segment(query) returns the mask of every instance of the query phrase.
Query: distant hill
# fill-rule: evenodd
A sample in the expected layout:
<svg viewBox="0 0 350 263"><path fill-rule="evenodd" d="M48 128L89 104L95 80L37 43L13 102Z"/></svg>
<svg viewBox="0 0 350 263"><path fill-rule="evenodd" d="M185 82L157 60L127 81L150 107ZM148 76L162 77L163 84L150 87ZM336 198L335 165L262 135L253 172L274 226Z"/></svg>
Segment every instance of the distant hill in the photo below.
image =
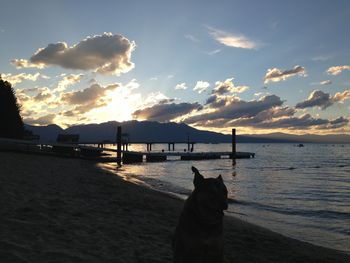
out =
<svg viewBox="0 0 350 263"><path fill-rule="evenodd" d="M55 141L59 133L63 133L65 131L60 126L53 124L45 126L33 126L25 124L25 129L32 131L34 135L39 135L41 141Z"/></svg>
<svg viewBox="0 0 350 263"><path fill-rule="evenodd" d="M63 129L57 125L39 126L34 126L26 125L27 130L32 130L34 134L40 135L41 141L55 141L58 134L80 134L80 142L94 142L109 141L114 142L116 137L117 126L122 126L122 132L129 134L131 141L153 142L166 141L187 141L187 135L191 141L206 143L218 143L231 142L231 135L226 135L221 133L199 130L182 123L163 123L147 121L133 121L119 122L111 121L106 123L94 124L78 125ZM350 135L343 134L339 135L293 135L281 133L271 133L273 134L253 135L237 135L237 142L242 143L296 143L317 142L340 143L350 143Z"/></svg>

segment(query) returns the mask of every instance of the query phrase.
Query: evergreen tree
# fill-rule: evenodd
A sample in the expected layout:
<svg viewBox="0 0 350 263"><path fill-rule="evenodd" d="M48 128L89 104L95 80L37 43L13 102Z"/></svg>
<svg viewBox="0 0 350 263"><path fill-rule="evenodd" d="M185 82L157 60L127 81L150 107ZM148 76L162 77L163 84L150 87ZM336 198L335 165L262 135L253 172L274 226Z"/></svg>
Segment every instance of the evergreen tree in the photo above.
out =
<svg viewBox="0 0 350 263"><path fill-rule="evenodd" d="M1 75L0 76L0 137L4 138L8 138L19 139L23 138L24 132L24 126L22 118L20 114L20 106L17 101L14 90L9 82L2 80Z"/></svg>

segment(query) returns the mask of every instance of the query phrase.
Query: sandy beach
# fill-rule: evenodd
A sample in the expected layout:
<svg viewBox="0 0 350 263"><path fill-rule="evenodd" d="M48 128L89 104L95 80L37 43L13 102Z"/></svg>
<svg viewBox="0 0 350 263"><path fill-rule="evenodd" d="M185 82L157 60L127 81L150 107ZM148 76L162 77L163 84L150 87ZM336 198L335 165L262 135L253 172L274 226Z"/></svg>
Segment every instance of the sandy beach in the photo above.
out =
<svg viewBox="0 0 350 263"><path fill-rule="evenodd" d="M112 174L98 169L95 163L84 160L4 152L0 152L0 220L1 224L0 239L0 262L168 262L172 261L171 240L184 200L137 185L127 182ZM226 262L350 262L350 255L291 239L263 228L226 216L224 225L225 245Z"/></svg>

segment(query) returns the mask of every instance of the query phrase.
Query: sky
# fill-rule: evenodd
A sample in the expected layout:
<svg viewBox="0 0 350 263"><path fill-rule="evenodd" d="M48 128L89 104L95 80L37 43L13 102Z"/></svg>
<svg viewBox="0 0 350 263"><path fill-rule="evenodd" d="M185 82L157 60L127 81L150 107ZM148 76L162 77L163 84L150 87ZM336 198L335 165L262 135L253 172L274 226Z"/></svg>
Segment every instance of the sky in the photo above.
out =
<svg viewBox="0 0 350 263"><path fill-rule="evenodd" d="M12 83L18 100L22 107L22 116L25 123L33 125L56 124L66 128L72 125L113 121L144 120L167 122L183 122L196 128L229 133L233 127L241 134L281 132L297 134L313 133L317 134L350 133L350 1L267 1L102 1L32 1L2 0L0 22L0 72L2 78Z"/></svg>

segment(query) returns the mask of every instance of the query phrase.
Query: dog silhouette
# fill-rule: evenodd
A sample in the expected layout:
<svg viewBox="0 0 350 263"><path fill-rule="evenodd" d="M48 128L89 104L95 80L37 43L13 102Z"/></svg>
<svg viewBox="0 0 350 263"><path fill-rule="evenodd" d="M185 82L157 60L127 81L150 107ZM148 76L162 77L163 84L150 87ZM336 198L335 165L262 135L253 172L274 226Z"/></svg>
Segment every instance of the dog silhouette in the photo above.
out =
<svg viewBox="0 0 350 263"><path fill-rule="evenodd" d="M172 247L173 249L173 263L220 263L224 262L223 247L223 211L228 208L227 197L227 189L220 174L217 178L204 178L195 167L191 167L194 174L194 190L185 202L179 221L174 234Z"/></svg>

